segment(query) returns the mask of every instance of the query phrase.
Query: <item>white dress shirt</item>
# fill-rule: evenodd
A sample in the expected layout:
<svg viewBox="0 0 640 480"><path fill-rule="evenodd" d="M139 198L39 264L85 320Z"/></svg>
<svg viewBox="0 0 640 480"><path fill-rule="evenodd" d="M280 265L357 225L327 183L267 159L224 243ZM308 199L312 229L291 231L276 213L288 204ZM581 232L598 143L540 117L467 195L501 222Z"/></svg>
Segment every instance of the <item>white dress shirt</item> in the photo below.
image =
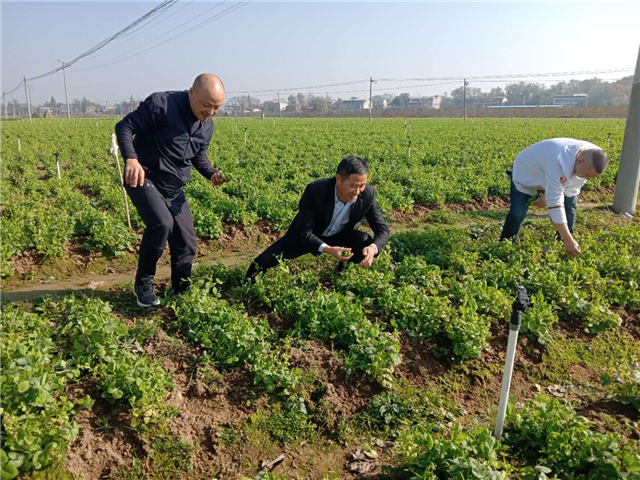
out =
<svg viewBox="0 0 640 480"><path fill-rule="evenodd" d="M553 222L558 224L567 223L564 207L564 196L571 197L579 194L582 187L587 180L573 174L576 162L576 157L579 151L586 149L602 149L595 144L585 141L568 138L557 138L537 142L519 153L514 161L512 178L516 187L520 192L530 195L534 195L541 190L545 191L546 204Z"/></svg>
<svg viewBox="0 0 640 480"><path fill-rule="evenodd" d="M341 232L348 223L352 205L354 204L356 200L344 203L339 200L337 193L337 184L334 193L334 206L332 218L329 224L322 234L325 237L333 236ZM322 253L327 245L328 244L324 243L320 246L318 251ZM374 246L377 253L377 246Z"/></svg>

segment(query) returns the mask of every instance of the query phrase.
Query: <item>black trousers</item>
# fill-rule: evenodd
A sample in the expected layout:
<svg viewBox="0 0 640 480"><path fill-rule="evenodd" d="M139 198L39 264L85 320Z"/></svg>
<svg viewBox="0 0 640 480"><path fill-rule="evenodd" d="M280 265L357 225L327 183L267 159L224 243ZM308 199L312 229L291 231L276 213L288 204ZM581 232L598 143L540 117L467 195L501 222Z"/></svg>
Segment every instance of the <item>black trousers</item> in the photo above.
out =
<svg viewBox="0 0 640 480"><path fill-rule="evenodd" d="M189 205L183 190L171 196L160 190L151 179L146 178L144 186L134 188L126 185L127 192L132 202L136 208L146 227L144 231L140 247L138 268L136 276L136 283L144 283L152 281L156 272L156 265L164 250L167 242L169 243L171 262L171 279L173 289L178 292L183 291L188 284L188 280L191 274L192 264L196 251L196 237L193 220Z"/></svg>
<svg viewBox="0 0 640 480"><path fill-rule="evenodd" d="M275 266L279 263L279 257L281 254L283 259L294 259L308 253L316 255L320 254L317 250L312 252L307 248L295 243L289 238L283 237L275 242L259 255L251 264L247 273L247 278L253 278L258 272L263 272ZM373 242L372 237L365 232L358 230L345 231L332 236L326 237L322 236L318 237L325 243L330 246L338 246L352 249L353 256L348 262L357 263L362 261L364 257L362 250Z"/></svg>

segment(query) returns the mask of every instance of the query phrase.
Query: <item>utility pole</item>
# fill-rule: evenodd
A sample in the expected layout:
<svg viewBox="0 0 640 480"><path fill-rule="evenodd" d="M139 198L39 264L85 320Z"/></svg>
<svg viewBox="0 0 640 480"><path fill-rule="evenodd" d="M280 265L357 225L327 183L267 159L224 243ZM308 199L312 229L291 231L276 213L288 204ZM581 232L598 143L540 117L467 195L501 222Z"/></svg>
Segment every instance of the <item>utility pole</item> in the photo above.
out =
<svg viewBox="0 0 640 480"><path fill-rule="evenodd" d="M624 137L613 205L613 211L617 213L633 215L635 211L640 183L640 51L639 51L635 73L632 86Z"/></svg>
<svg viewBox="0 0 640 480"><path fill-rule="evenodd" d="M66 67L66 63L60 60L58 60L63 66L63 73L65 92L65 98L66 102L67 116L69 120L70 118L70 110L69 105L67 88L66 75L66 70L65 72Z"/></svg>
<svg viewBox="0 0 640 480"><path fill-rule="evenodd" d="M369 101L370 99L369 116L369 120L371 123L372 119L372 112L373 108L372 97L372 86L374 81L372 77L370 77L370 96Z"/></svg>
<svg viewBox="0 0 640 480"><path fill-rule="evenodd" d="M5 112L5 119L8 119L7 103L6 100L6 95L3 91L4 110Z"/></svg>
<svg viewBox="0 0 640 480"><path fill-rule="evenodd" d="M30 104L30 100L28 91L28 87L26 79L26 76L23 76L23 80L25 88L25 92L27 103L29 122L30 123L32 123L31 111Z"/></svg>
<svg viewBox="0 0 640 480"><path fill-rule="evenodd" d="M278 100L278 104L277 109L278 107L279 118L282 118L281 106L280 101L280 96L278 91L277 96Z"/></svg>
<svg viewBox="0 0 640 480"><path fill-rule="evenodd" d="M464 78L463 85L463 100L464 118L465 122L467 119L466 99L466 88L469 84L469 82L465 79Z"/></svg>
<svg viewBox="0 0 640 480"><path fill-rule="evenodd" d="M130 112L133 112L133 98L131 94L130 99Z"/></svg>

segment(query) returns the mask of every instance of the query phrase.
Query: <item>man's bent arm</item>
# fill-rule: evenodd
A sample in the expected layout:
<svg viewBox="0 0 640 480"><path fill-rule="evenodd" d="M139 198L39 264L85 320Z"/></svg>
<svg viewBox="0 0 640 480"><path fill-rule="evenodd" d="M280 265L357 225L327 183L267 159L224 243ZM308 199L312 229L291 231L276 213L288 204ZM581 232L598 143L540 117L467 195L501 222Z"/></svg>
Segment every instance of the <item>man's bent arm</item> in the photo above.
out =
<svg viewBox="0 0 640 480"><path fill-rule="evenodd" d="M299 203L298 223L296 231L296 235L300 241L304 243L311 252L318 251L323 244L322 240L313 233L313 229L315 222L314 202L312 196L309 186L307 186L303 194Z"/></svg>
<svg viewBox="0 0 640 480"><path fill-rule="evenodd" d="M390 236L390 231L378 206L375 197L375 190L373 196L372 203L365 216L370 226L374 233L374 237L373 244L379 253L386 244Z"/></svg>
<svg viewBox="0 0 640 480"><path fill-rule="evenodd" d="M159 93L154 93L148 97L139 105L137 109L124 117L121 121L116 124L115 129L118 145L125 160L131 158L139 158L133 146L133 135L153 129L159 125L166 112L167 104L166 95Z"/></svg>
<svg viewBox="0 0 640 480"><path fill-rule="evenodd" d="M207 151L209 147L210 143L210 138L200 149L196 155L191 161L192 164L199 173L204 177L209 180L218 171L212 165L209 160L207 156Z"/></svg>

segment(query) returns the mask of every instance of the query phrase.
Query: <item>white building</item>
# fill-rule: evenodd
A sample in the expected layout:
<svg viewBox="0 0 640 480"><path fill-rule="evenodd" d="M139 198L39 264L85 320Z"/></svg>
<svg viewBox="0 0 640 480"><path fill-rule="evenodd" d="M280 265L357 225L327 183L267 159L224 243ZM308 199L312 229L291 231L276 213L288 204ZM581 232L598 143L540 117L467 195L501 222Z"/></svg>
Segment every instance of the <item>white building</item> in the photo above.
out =
<svg viewBox="0 0 640 480"><path fill-rule="evenodd" d="M431 97L411 98L409 101L409 109L439 109L441 105L441 96L437 95Z"/></svg>
<svg viewBox="0 0 640 480"><path fill-rule="evenodd" d="M374 110L383 110L387 108L388 104L386 99L374 99L373 102L373 106Z"/></svg>
<svg viewBox="0 0 640 480"><path fill-rule="evenodd" d="M368 99L364 100L354 99L353 98L349 100L342 100L340 103L340 111L359 111L368 110L370 107L370 103Z"/></svg>
<svg viewBox="0 0 640 480"><path fill-rule="evenodd" d="M588 102L588 94L574 94L572 95L557 95L553 97L552 104L554 105L576 107L586 107Z"/></svg>

